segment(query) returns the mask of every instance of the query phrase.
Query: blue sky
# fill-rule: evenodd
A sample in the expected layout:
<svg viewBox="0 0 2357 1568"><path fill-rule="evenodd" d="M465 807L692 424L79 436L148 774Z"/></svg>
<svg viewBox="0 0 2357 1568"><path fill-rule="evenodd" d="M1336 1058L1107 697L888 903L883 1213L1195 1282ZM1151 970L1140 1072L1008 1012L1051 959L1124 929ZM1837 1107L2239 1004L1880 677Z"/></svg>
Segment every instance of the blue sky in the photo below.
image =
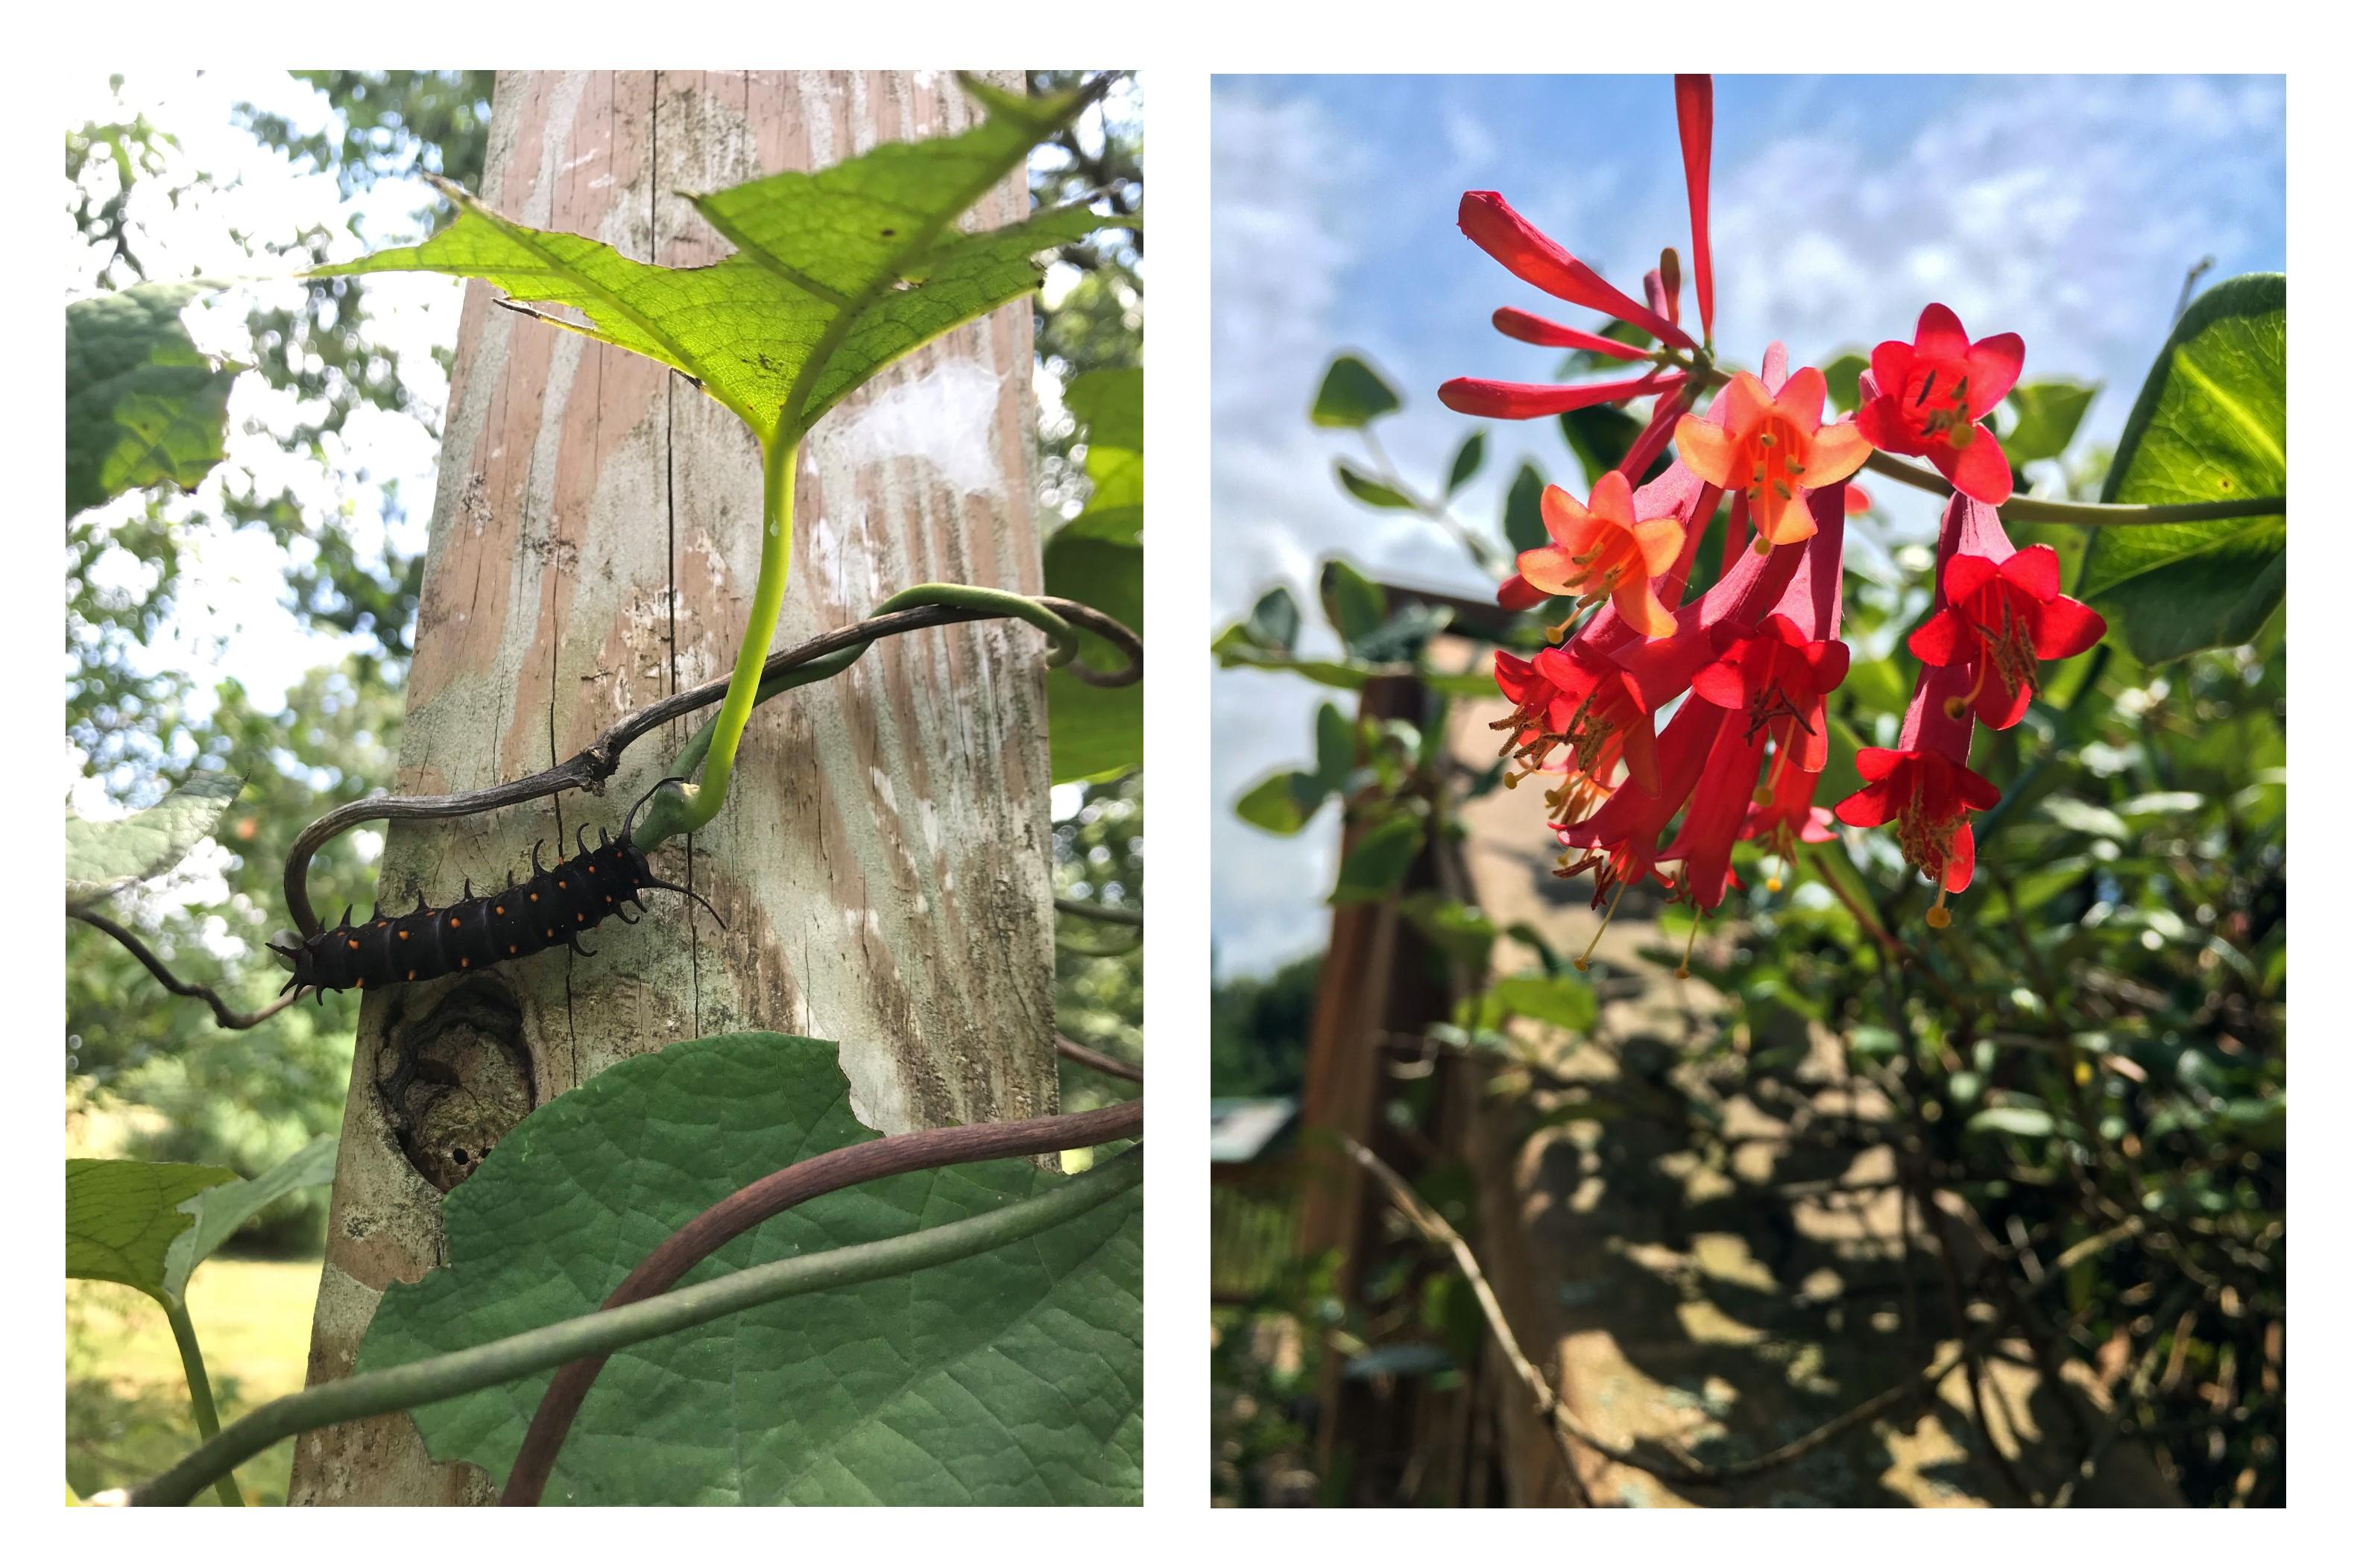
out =
<svg viewBox="0 0 2357 1568"><path fill-rule="evenodd" d="M1382 577L1483 591L1459 550L1421 519L1371 512L1339 496L1329 474L1334 456L1362 455L1353 441L1308 426L1306 411L1326 361L1343 348L1368 354L1402 387L1408 407L1381 427L1385 446L1408 478L1428 484L1475 423L1440 409L1431 391L1453 374L1545 381L1558 355L1503 339L1487 326L1492 308L1512 304L1584 326L1580 314L1506 275L1455 231L1456 200L1465 188L1499 189L1518 209L1630 292L1665 243L1690 254L1675 123L1666 78L1215 77L1213 84L1212 628L1232 618L1272 583L1290 582L1307 605L1318 560L1342 553ZM1785 339L1798 362L1910 331L1923 303L1948 303L1975 335L2018 330L2028 342L2027 374L2101 380L2081 440L2115 436L2165 332L2187 268L2212 256L2211 280L2284 266L2285 119L2281 78L1719 78L1711 225L1721 355L1751 362L1771 337ZM1274 839L1234 820L1229 803L1265 770L1306 760L1318 689L1291 677L1229 671L1213 675L1213 932L1221 974L1255 972L1322 944L1337 828L1331 810L1297 840ZM1550 420L1518 425L1489 422L1491 462L1457 509L1467 520L1493 525L1519 453L1561 478L1572 467ZM1929 532L1935 502L1879 490L1896 536Z"/></svg>

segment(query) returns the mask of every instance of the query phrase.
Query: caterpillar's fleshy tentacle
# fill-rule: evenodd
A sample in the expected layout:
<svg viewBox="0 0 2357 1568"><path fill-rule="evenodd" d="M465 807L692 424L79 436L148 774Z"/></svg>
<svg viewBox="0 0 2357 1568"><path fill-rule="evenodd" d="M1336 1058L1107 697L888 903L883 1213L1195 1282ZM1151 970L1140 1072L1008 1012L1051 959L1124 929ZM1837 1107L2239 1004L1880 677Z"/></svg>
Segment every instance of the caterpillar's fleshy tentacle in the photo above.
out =
<svg viewBox="0 0 2357 1568"><path fill-rule="evenodd" d="M714 907L705 898L689 888L664 881L649 879L641 885L646 887L680 892L704 907L724 931L727 929L724 920Z"/></svg>

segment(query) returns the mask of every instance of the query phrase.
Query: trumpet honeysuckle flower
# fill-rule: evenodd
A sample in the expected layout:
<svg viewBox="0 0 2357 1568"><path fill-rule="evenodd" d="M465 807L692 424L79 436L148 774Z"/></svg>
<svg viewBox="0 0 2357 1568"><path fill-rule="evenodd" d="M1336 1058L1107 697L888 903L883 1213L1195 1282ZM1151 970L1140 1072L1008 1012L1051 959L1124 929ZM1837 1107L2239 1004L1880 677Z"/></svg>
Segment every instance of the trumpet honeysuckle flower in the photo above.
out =
<svg viewBox="0 0 2357 1568"><path fill-rule="evenodd" d="M1663 832L1695 789L1726 714L1706 704L1688 703L1673 717L1658 739L1658 769L1653 789L1640 789L1633 778L1611 791L1602 803L1576 821L1558 817L1554 824L1558 842L1569 852L1587 852L1576 857L1568 852L1555 874L1565 878L1593 871L1596 878L1592 907L1603 905L1609 894L1615 901L1631 883L1650 878L1666 887L1673 883L1655 869Z"/></svg>
<svg viewBox="0 0 2357 1568"><path fill-rule="evenodd" d="M1458 223L1464 233L1515 276L1555 296L1639 327L1666 345L1679 349L1696 349L1695 341L1671 321L1620 291L1522 217L1495 191L1467 191L1461 199Z"/></svg>
<svg viewBox="0 0 2357 1568"><path fill-rule="evenodd" d="M1501 650L1493 657L1493 677L1516 709L1491 727L1510 732L1500 754L1521 764L1523 771L1506 777L1509 788L1534 772L1555 771L1569 775L1567 784L1549 793L1550 808L1559 816L1573 814L1565 801L1584 791L1600 793L1601 781L1626 757L1633 773L1653 778L1654 757L1651 720L1641 710L1633 682L1621 671L1575 645L1544 648L1527 662ZM1555 761L1557 750L1569 752L1566 761Z"/></svg>
<svg viewBox="0 0 2357 1568"><path fill-rule="evenodd" d="M1922 311L1912 344L1891 339L1878 345L1871 358L1871 391L1863 376L1857 426L1875 447L1897 455L1927 458L1960 491L1994 507L2012 493L2011 467L1995 434L1979 422L1999 403L2018 378L2024 360L2024 341L2012 332L1970 341L1954 312L1936 302Z"/></svg>
<svg viewBox="0 0 2357 1568"><path fill-rule="evenodd" d="M1773 394L1760 378L1738 371L1727 383L1725 418L1717 423L1690 414L1679 420L1674 437L1682 461L1706 482L1745 495L1762 551L1807 539L1817 527L1803 501L1803 492L1845 481L1865 462L1870 446L1853 423L1824 424L1824 381L1813 367L1796 371Z"/></svg>
<svg viewBox="0 0 2357 1568"><path fill-rule="evenodd" d="M1682 898L1702 912L1717 908L1730 882L1732 850L1753 804L1753 787L1770 742L1763 728L1751 726L1740 712L1723 715L1680 828L1661 856L1684 863L1677 886Z"/></svg>
<svg viewBox="0 0 2357 1568"><path fill-rule="evenodd" d="M1512 382L1474 378L1455 378L1440 386L1437 395L1444 405L1458 413L1482 417L1507 419L1531 419L1673 391L1687 380L1683 373L1654 371L1644 376L1619 381L1577 385Z"/></svg>
<svg viewBox="0 0 2357 1568"><path fill-rule="evenodd" d="M1846 644L1836 640L1812 640L1783 613L1770 613L1754 632L1738 639L1717 660L1695 673L1691 686L1695 697L1738 715L1748 741L1772 728L1781 750L1810 772L1822 771L1826 758L1825 698L1846 676L1850 656Z"/></svg>
<svg viewBox="0 0 2357 1568"><path fill-rule="evenodd" d="M1949 503L1953 527L1943 527L1933 615L1909 638L1909 650L1928 667L1964 666L1972 673L1968 690L1958 702L1968 703L1981 724L1993 730L2007 728L2020 721L2037 688L2037 663L2074 656L2093 647L2107 630L2101 614L2059 591L2059 560L2050 546L2014 550L1993 507L1960 492Z"/></svg>
<svg viewBox="0 0 2357 1568"><path fill-rule="evenodd" d="M1680 555L1685 530L1676 517L1637 517L1628 478L1613 469L1598 479L1586 506L1557 485L1545 487L1541 499L1541 513L1551 544L1520 553L1517 564L1523 578L1550 596L1566 596L1584 603L1609 600L1623 619L1646 639L1666 637L1677 624L1652 590L1652 579L1668 572Z"/></svg>
<svg viewBox="0 0 2357 1568"><path fill-rule="evenodd" d="M1860 828L1893 823L1903 856L1939 887L1938 897L1926 919L1936 928L1948 924L1945 897L1968 886L1975 868L1975 843L1968 816L1996 805L2000 792L1967 764L1973 717L1960 701L1969 681L1965 668L1928 666L1922 671L1895 748L1861 747L1857 767L1866 786L1834 807L1836 819Z"/></svg>
<svg viewBox="0 0 2357 1568"><path fill-rule="evenodd" d="M1812 802L1822 774L1798 766L1772 767L1764 801L1756 795L1740 834L1743 839L1763 841L1769 851L1789 864L1798 861L1798 844L1833 842L1833 811ZM1771 875L1766 884L1770 892L1781 891L1781 877Z"/></svg>

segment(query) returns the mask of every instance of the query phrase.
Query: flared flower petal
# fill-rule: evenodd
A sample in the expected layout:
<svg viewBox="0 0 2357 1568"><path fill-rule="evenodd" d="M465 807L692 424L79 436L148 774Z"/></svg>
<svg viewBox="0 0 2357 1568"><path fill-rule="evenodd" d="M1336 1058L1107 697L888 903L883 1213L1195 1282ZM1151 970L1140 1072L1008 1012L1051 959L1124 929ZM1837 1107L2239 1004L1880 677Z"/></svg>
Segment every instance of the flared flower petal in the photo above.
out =
<svg viewBox="0 0 2357 1568"><path fill-rule="evenodd" d="M1870 359L1872 388L1857 418L1857 428L1876 448L1903 456L1929 458L1956 489L1991 505L2001 503L2011 491L2011 468L1994 433L1979 423L2005 396L2018 379L2025 353L2021 338L2012 332L1971 341L1952 309L1935 303L1922 310L1912 344L1891 339L1878 345Z"/></svg>
<svg viewBox="0 0 2357 1568"><path fill-rule="evenodd" d="M1761 379L1738 371L1728 381L1722 417L1715 421L1690 414L1680 420L1675 436L1682 459L1707 482L1745 494L1763 549L1797 542L1815 532L1816 525L1803 501L1804 492L1844 481L1864 463L1869 445L1848 423L1827 426L1823 424L1824 378L1813 367L1793 373L1772 396Z"/></svg>
<svg viewBox="0 0 2357 1568"><path fill-rule="evenodd" d="M1545 593L1593 603L1609 598L1622 618L1647 639L1667 636L1676 627L1671 613L1655 596L1651 579L1667 571L1681 554L1684 530L1674 517L1637 519L1628 478L1613 469L1599 478L1586 506L1560 487L1548 486L1541 496L1541 512L1551 543L1521 553L1516 564L1524 579Z"/></svg>
<svg viewBox="0 0 2357 1568"><path fill-rule="evenodd" d="M2022 719L2037 688L2040 662L2074 656L2093 646L2107 629L2101 614L2060 592L2059 559L2048 545L2014 551L1995 509L1960 491L1952 500L1942 531L1937 593L1932 616L1910 636L1908 647L1926 666L1959 669L1969 676L1966 692L1956 701L1969 704L1981 724L1992 729L2007 729Z"/></svg>

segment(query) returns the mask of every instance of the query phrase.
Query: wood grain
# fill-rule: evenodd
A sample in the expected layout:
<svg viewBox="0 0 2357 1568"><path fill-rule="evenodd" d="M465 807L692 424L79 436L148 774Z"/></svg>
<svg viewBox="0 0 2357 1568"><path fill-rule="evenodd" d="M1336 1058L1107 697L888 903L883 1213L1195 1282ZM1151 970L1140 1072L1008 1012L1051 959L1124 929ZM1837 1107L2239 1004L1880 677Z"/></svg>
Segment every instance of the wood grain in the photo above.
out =
<svg viewBox="0 0 2357 1568"><path fill-rule="evenodd" d="M888 639L847 674L757 710L724 813L707 832L656 856L657 872L713 899L727 931L664 893L636 928L600 928L587 960L556 950L493 972L519 1004L539 1103L624 1058L708 1034L759 1027L839 1040L856 1113L885 1133L1055 1110L1045 708L1037 632L988 621ZM726 671L742 635L759 560L759 463L751 434L688 382L656 365L494 307L484 285L467 285L395 791L474 789L551 765L645 702ZM596 235L632 257L693 266L726 253L683 197L781 169L823 166L883 142L954 134L975 114L947 73L502 73L496 88L484 196L494 209L533 225ZM849 622L899 585L941 579L1037 592L1040 547L1033 519L1030 308L1024 300L920 349L829 414L803 449L795 556L778 644ZM382 1290L444 1261L438 1194L403 1155L375 1089L389 1031L435 1003L423 985L368 998L362 1010L309 1372L314 1381L347 1374ZM579 795L457 824L396 823L388 837L379 890L388 905L493 886L524 866L533 842L618 824L686 734L641 741L600 801ZM492 1487L478 1470L428 1461L405 1415L312 1433L298 1444L290 1500L312 1503L488 1503ZM984 201L971 223L1008 223L1029 207L1019 170Z"/></svg>

